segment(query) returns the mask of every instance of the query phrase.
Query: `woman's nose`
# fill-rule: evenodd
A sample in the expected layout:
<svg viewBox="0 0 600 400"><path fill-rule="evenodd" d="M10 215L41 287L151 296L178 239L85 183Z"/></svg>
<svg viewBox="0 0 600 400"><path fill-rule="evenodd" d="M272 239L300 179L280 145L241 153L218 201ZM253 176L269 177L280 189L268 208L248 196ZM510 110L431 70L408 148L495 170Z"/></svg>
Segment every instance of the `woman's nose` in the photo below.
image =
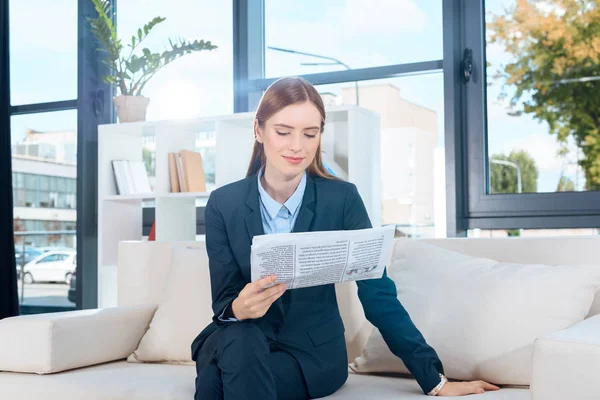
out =
<svg viewBox="0 0 600 400"><path fill-rule="evenodd" d="M298 152L302 149L301 140L301 134L299 135L291 135L292 137L292 139L290 143L290 150L294 152Z"/></svg>

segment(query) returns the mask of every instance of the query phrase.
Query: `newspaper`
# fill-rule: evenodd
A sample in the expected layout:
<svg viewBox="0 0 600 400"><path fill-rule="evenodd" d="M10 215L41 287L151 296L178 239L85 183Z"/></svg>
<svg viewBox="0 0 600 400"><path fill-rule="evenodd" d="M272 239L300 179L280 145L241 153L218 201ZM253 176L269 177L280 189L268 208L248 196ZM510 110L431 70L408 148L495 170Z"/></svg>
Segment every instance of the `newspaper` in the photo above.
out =
<svg viewBox="0 0 600 400"><path fill-rule="evenodd" d="M277 280L274 284L285 283L288 289L294 289L350 281L378 278L382 277L386 263L389 258L395 230L394 224L379 228L345 231L335 231L277 234L254 236L251 249L251 279L254 281L273 274L277 276Z"/></svg>

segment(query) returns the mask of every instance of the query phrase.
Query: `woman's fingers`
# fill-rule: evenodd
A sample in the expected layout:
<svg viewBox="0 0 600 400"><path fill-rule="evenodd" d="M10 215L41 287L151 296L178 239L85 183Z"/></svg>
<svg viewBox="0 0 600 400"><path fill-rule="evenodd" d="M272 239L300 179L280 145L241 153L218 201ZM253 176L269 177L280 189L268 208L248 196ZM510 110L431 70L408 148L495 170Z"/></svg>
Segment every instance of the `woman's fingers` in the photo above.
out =
<svg viewBox="0 0 600 400"><path fill-rule="evenodd" d="M253 297L252 302L262 302L267 299L270 298L275 295L282 294L285 289L285 285L283 284L277 284L256 294L255 296L251 296Z"/></svg>
<svg viewBox="0 0 600 400"><path fill-rule="evenodd" d="M278 278L274 275L270 275L268 276L260 279L256 281L252 282L247 285L248 286L252 287L253 290L257 292L263 290L265 286L267 286L270 284L274 283L277 279Z"/></svg>
<svg viewBox="0 0 600 400"><path fill-rule="evenodd" d="M260 317L264 315L268 310L272 304L274 302L286 291L280 289L275 293L259 302L257 302L250 306L250 310L255 317Z"/></svg>
<svg viewBox="0 0 600 400"><path fill-rule="evenodd" d="M483 393L487 390L499 390L500 388L484 381L474 381L470 383L469 387L470 385L471 391L468 393L464 393L467 394L481 394Z"/></svg>
<svg viewBox="0 0 600 400"><path fill-rule="evenodd" d="M486 390L498 390L501 388L497 386L484 381L479 381L481 385L482 388Z"/></svg>
<svg viewBox="0 0 600 400"><path fill-rule="evenodd" d="M269 289L277 289L267 296L262 298L258 303L259 304L271 304L275 301L280 297L282 296L286 289L286 285L284 284L278 284L278 285Z"/></svg>

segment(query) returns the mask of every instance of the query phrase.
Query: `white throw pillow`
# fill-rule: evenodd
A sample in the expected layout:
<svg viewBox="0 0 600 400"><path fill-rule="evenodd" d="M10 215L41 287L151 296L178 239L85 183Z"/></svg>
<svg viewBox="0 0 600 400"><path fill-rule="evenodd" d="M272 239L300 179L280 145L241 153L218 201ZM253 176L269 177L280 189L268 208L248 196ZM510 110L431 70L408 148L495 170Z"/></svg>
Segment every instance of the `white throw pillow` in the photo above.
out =
<svg viewBox="0 0 600 400"><path fill-rule="evenodd" d="M178 364L193 364L190 347L192 342L202 329L211 322L213 314L211 304L210 278L206 250L202 248L198 248L179 246L172 246L171 266L162 300L151 322L148 330L142 338L137 349L128 358L128 362L158 362Z"/></svg>
<svg viewBox="0 0 600 400"><path fill-rule="evenodd" d="M426 340L438 353L448 377L461 380L485 380L498 384L529 385L533 344L536 338L568 327L585 319L600 284L600 266L555 266L500 263L492 260L472 257L412 239L397 240L388 274L395 282L399 299ZM362 354L350 366L355 372L408 372L402 361L391 353L378 330L374 329Z"/></svg>

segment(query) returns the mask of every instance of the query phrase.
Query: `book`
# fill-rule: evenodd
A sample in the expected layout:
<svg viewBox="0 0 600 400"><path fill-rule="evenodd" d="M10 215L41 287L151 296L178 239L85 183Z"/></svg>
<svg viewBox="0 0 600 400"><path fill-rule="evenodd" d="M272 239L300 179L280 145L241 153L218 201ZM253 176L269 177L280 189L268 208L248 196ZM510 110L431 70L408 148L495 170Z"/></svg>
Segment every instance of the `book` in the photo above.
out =
<svg viewBox="0 0 600 400"><path fill-rule="evenodd" d="M183 150L179 152L183 169L185 191L190 192L206 192L206 188L205 179L201 153L188 150Z"/></svg>
<svg viewBox="0 0 600 400"><path fill-rule="evenodd" d="M130 161L127 163L131 172L131 176L134 187L135 193L151 193L152 191L149 180L145 165L143 161Z"/></svg>
<svg viewBox="0 0 600 400"><path fill-rule="evenodd" d="M151 193L152 191L145 165L143 161L117 160L112 160L111 162L116 184L117 194L121 195L136 194Z"/></svg>
<svg viewBox="0 0 600 400"><path fill-rule="evenodd" d="M176 165L179 183L181 193L182 192L187 192L186 181L185 183L185 178L182 161L180 154L176 154Z"/></svg>
<svg viewBox="0 0 600 400"><path fill-rule="evenodd" d="M178 175L177 164L177 155L174 153L169 153L168 156L169 164L168 162L169 168L170 186L170 190L173 194L181 191L180 188Z"/></svg>

